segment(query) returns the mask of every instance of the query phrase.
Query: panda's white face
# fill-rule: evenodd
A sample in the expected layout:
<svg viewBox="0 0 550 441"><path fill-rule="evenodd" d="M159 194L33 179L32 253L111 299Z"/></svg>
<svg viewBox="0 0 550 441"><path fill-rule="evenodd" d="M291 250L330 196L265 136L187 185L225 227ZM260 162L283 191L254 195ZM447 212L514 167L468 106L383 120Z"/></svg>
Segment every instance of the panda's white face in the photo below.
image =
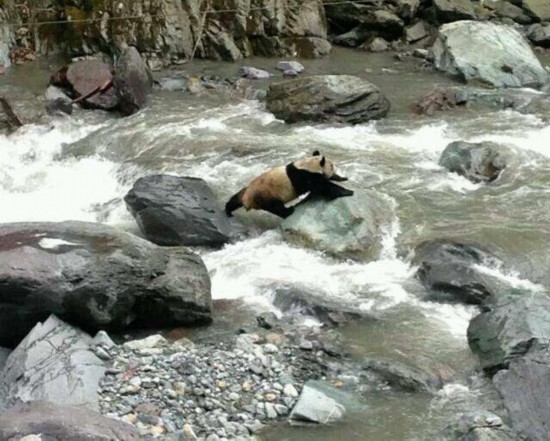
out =
<svg viewBox="0 0 550 441"><path fill-rule="evenodd" d="M335 169L334 163L329 159L324 156L321 156L317 150L312 156L298 161L294 165L299 169L306 170L310 172L315 173L323 174L328 180L339 181L344 181L348 178L344 178L336 174Z"/></svg>

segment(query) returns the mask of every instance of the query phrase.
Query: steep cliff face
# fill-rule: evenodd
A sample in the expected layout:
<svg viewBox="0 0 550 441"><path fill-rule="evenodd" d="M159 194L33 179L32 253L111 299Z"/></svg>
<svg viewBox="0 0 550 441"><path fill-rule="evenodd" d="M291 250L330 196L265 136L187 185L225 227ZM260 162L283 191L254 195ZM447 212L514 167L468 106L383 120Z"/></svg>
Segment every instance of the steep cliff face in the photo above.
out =
<svg viewBox="0 0 550 441"><path fill-rule="evenodd" d="M253 55L281 56L295 54L302 57L315 57L327 54L331 47L327 40L327 27L322 0L81 0L52 2L44 0L27 0L28 8L17 10L20 23L67 20L71 23L33 25L26 35L20 35L23 45L32 46L39 54L64 51L74 56L94 53L98 51L117 53L128 45L136 46L153 66L174 63L194 57L233 60Z"/></svg>

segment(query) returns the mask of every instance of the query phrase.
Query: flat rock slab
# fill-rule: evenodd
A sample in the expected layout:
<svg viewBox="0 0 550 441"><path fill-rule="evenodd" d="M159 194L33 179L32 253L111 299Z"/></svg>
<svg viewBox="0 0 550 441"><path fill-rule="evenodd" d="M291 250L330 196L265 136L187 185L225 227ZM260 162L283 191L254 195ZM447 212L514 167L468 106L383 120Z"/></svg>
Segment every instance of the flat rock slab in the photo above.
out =
<svg viewBox="0 0 550 441"><path fill-rule="evenodd" d="M550 297L545 293L519 292L499 295L492 303L486 306L486 311L472 319L468 328L468 341L473 352L479 355L482 368L491 374L507 367L511 361L518 359L528 352L534 345L548 345L550 341Z"/></svg>
<svg viewBox="0 0 550 441"><path fill-rule="evenodd" d="M28 440L57 441L138 441L142 439L137 430L131 425L105 417L93 411L41 401L34 401L12 407L0 416L0 439L8 441L19 441L27 436L36 436Z"/></svg>
<svg viewBox="0 0 550 441"><path fill-rule="evenodd" d="M313 383L308 382L304 386L296 404L291 412L290 419L323 424L328 424L336 421L340 419L344 416L346 409L334 399L328 396L322 391L315 387Z"/></svg>
<svg viewBox="0 0 550 441"><path fill-rule="evenodd" d="M434 0L434 5L438 19L443 22L451 22L459 20L476 20L476 15L471 0Z"/></svg>
<svg viewBox="0 0 550 441"><path fill-rule="evenodd" d="M6 85L0 87L0 98L2 101L0 104L0 133L9 134L13 132L23 125L43 122L46 116L44 100L40 97L35 96L32 92L20 87Z"/></svg>
<svg viewBox="0 0 550 441"><path fill-rule="evenodd" d="M332 122L358 124L385 117L391 108L388 100L379 88L365 80L351 75L319 75L317 76L303 77L272 84L269 89L266 98L267 109L278 118L290 123L305 121Z"/></svg>
<svg viewBox="0 0 550 441"><path fill-rule="evenodd" d="M2 371L0 382L0 391L4 391L5 401L4 405L10 406L20 402L43 400L65 405L71 405L99 411L99 406L97 389L106 369L103 362L91 350L92 337L52 316L42 324L37 324L31 332L10 355Z"/></svg>
<svg viewBox="0 0 550 441"><path fill-rule="evenodd" d="M436 67L468 82L476 81L496 87L525 87L540 88L548 82L549 78L548 74L532 50L526 39L513 27L486 22L464 21L459 21L444 25L440 27L437 39L432 49Z"/></svg>
<svg viewBox="0 0 550 441"><path fill-rule="evenodd" d="M211 322L212 311L209 276L201 258L184 247L163 248L130 234L106 225L82 222L64 222L60 223L22 223L4 224L0 226L0 345L14 347L37 323L46 319L53 313L66 322L80 327L92 334L100 330L122 330L131 325L160 328L176 325L193 325Z"/></svg>
<svg viewBox="0 0 550 441"><path fill-rule="evenodd" d="M141 178L135 182L133 187L124 198L127 207L136 220L141 230L147 239L159 245L170 246L184 245L188 246L209 245L220 245L228 242L231 228L226 216L220 209L210 188L202 179L164 175L153 175Z"/></svg>
<svg viewBox="0 0 550 441"><path fill-rule="evenodd" d="M512 422L512 426L519 434L532 441L546 441L550 439L550 348L547 343L533 348L524 357L513 361L507 370L500 371L493 377L493 382L502 397Z"/></svg>
<svg viewBox="0 0 550 441"><path fill-rule="evenodd" d="M390 201L377 191L356 191L352 197L344 197L329 201L322 199L311 200L296 207L295 212L281 223L280 227L286 240L322 251L337 257L364 260L377 259L382 249L382 239L392 225L394 213Z"/></svg>

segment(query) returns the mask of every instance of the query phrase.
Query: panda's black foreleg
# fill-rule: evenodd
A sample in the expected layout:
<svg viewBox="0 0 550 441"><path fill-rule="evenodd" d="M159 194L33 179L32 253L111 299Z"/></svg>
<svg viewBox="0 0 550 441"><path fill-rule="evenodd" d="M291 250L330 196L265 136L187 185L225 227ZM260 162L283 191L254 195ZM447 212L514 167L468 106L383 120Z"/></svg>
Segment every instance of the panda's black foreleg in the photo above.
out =
<svg viewBox="0 0 550 441"><path fill-rule="evenodd" d="M282 218L286 218L291 215L294 211L294 207L286 207L282 201L278 200L270 200L262 204L262 209L278 216Z"/></svg>
<svg viewBox="0 0 550 441"><path fill-rule="evenodd" d="M331 200L336 199L341 197L345 197L352 196L354 192L339 185L331 182L327 182L326 185L324 195L327 199Z"/></svg>

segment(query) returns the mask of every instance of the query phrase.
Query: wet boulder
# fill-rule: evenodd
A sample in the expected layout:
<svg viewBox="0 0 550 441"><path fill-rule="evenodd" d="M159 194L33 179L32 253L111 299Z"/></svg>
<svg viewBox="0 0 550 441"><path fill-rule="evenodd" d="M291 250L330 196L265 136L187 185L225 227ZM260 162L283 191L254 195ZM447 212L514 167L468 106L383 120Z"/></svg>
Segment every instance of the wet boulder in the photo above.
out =
<svg viewBox="0 0 550 441"><path fill-rule="evenodd" d="M497 179L506 167L507 162L503 153L504 147L492 142L472 143L461 141L451 143L447 146L440 157L439 164L452 172L463 176L475 183L484 182L491 182Z"/></svg>
<svg viewBox="0 0 550 441"><path fill-rule="evenodd" d="M534 45L547 48L550 47L550 24L543 25L537 24L531 27L527 36Z"/></svg>
<svg viewBox="0 0 550 441"><path fill-rule="evenodd" d="M493 383L500 394L510 417L513 428L526 439L534 441L544 441L550 439L550 402L548 398L550 394L550 348L547 343L535 344L526 355L511 362L507 370L501 370L493 378Z"/></svg>
<svg viewBox="0 0 550 441"><path fill-rule="evenodd" d="M67 84L70 88L73 94L75 99L82 99L81 104L86 107L107 110L112 110L119 105L119 100L114 89L112 88L113 76L113 67L109 64L97 59L90 59L71 63L68 67L65 75Z"/></svg>
<svg viewBox="0 0 550 441"><path fill-rule="evenodd" d="M43 100L24 88L6 85L0 87L0 134L9 134L15 131L24 125L43 122L46 114Z"/></svg>
<svg viewBox="0 0 550 441"><path fill-rule="evenodd" d="M413 264L418 265L417 276L429 292L429 298L433 300L446 301L457 301L468 304L481 304L495 295L495 285L493 280L481 272L476 266L496 263L498 259L488 250L478 245L457 242L450 240L443 239L423 243L416 248Z"/></svg>
<svg viewBox="0 0 550 441"><path fill-rule="evenodd" d="M241 76L248 79L268 79L272 76L271 75L270 73L264 70L252 67L245 66L241 68Z"/></svg>
<svg viewBox="0 0 550 441"><path fill-rule="evenodd" d="M373 260L379 257L382 247L383 238L394 219L393 208L390 202L381 194L375 191L356 191L353 196L340 198L331 201L327 201L321 198L308 201L297 206L293 214L282 222L280 228L286 240L315 249L326 252L331 255L342 258L350 258L360 260Z"/></svg>
<svg viewBox="0 0 550 441"><path fill-rule="evenodd" d="M184 245L188 246L207 245L219 245L228 242L231 228L226 216L219 208L212 192L204 180L196 178L182 177L167 175L153 175L138 179L125 197L126 206L135 218L141 230L147 239L159 245L170 246Z"/></svg>
<svg viewBox="0 0 550 441"><path fill-rule="evenodd" d="M403 364L399 362L375 359L365 359L362 365L363 370L367 372L370 376L374 376L378 381L383 382L395 389L408 392L421 392L436 393L443 385L441 379L436 375L421 369Z"/></svg>
<svg viewBox="0 0 550 441"><path fill-rule="evenodd" d="M548 74L534 54L527 41L518 31L511 27L487 22L460 21L444 25L440 27L437 39L432 49L435 61L435 66L440 70L447 72L468 82L476 81L496 87L526 87L539 88L548 82ZM474 52L471 47L477 48Z"/></svg>
<svg viewBox="0 0 550 441"><path fill-rule="evenodd" d="M459 20L476 20L476 14L471 0L434 0L433 2L437 17L440 22L453 22Z"/></svg>
<svg viewBox="0 0 550 441"><path fill-rule="evenodd" d="M211 308L210 279L201 258L183 247L163 248L130 234L106 225L82 222L63 222L59 223L14 223L0 225L0 345L13 347L39 322L45 320L52 313L68 323L78 326L89 332L101 330L122 330L131 325L160 328L175 325L191 325L211 322Z"/></svg>
<svg viewBox="0 0 550 441"><path fill-rule="evenodd" d="M334 122L357 124L385 117L390 109L390 103L383 93L374 85L365 80L349 75L320 75L293 79L273 84L269 88L266 99L267 109L278 118L290 123L305 121Z"/></svg>
<svg viewBox="0 0 550 441"><path fill-rule="evenodd" d="M145 106L149 95L152 89L152 77L147 65L135 47L129 47L123 51L115 65L115 71L113 83L119 100L119 110L125 115L130 115L138 111Z"/></svg>
<svg viewBox="0 0 550 441"><path fill-rule="evenodd" d="M59 404L77 406L99 411L98 390L100 380L104 375L106 368L103 361L96 356L91 348L92 338L83 332L61 321L54 316L50 316L44 323L38 323L27 336L11 354L6 363L0 379L0 391L4 392L5 406L10 406L20 402L43 400Z"/></svg>
<svg viewBox="0 0 550 441"><path fill-rule="evenodd" d="M485 311L471 320L468 329L468 341L472 351L479 356L482 368L492 375L499 370L507 367L512 361L522 357L534 345L548 345L550 341L550 296L544 293L523 292L519 291L501 295L485 306Z"/></svg>
<svg viewBox="0 0 550 441"><path fill-rule="evenodd" d="M79 441L83 440L104 441L137 441L142 439L136 428L126 423L105 417L93 411L65 405L60 405L44 401L33 401L16 405L0 415L0 439L4 440L31 441L37 440L48 441Z"/></svg>

